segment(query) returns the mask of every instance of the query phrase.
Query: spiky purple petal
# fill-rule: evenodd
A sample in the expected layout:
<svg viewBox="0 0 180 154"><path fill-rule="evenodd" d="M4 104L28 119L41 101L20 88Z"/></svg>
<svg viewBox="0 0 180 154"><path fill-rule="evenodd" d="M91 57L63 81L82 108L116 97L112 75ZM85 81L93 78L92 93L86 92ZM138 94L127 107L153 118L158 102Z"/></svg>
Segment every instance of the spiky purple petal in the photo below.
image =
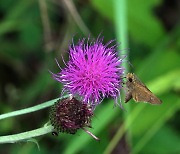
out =
<svg viewBox="0 0 180 154"><path fill-rule="evenodd" d="M63 83L65 90L74 95L78 95L82 97L84 102L89 103L95 105L99 104L105 97L112 97L116 99L120 95L121 81L121 76L123 75L124 69L120 66L122 63L122 59L119 58L116 51L116 45L110 46L113 41L111 41L104 45L103 42L102 44L103 39L99 39L89 44L85 42L85 39L79 41L77 45L72 44L69 48L69 60L66 65L67 65L62 71L56 74L53 74L53 78L59 82Z"/></svg>

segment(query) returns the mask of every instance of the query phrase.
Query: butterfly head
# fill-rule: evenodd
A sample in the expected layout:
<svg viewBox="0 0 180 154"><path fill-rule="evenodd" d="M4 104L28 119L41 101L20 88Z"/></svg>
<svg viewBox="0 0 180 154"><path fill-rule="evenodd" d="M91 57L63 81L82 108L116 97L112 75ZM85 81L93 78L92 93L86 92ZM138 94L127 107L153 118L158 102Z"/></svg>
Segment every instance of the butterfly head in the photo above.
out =
<svg viewBox="0 0 180 154"><path fill-rule="evenodd" d="M134 82L135 78L135 77L134 73L128 73L126 76L127 81L131 83Z"/></svg>

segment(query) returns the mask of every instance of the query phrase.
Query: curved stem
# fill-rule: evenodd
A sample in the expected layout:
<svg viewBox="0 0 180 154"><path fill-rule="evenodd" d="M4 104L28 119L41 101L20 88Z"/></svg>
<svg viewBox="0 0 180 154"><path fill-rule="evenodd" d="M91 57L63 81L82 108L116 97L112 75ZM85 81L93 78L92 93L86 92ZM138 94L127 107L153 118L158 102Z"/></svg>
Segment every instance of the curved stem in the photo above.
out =
<svg viewBox="0 0 180 154"><path fill-rule="evenodd" d="M61 99L69 97L69 95L65 95L65 96L51 100L46 102L32 107L19 110L7 113L0 115L0 120L7 118L16 116L25 114L37 111L51 106L59 99Z"/></svg>
<svg viewBox="0 0 180 154"><path fill-rule="evenodd" d="M13 143L21 141L25 141L34 137L35 137L39 136L44 135L53 131L53 126L49 125L46 124L44 127L29 131L28 131L21 133L12 135L2 136L0 138L0 144L9 143ZM37 111L48 107L53 105L58 99L61 99L69 97L69 95L65 95L65 96L51 100L46 102L29 108L23 109L8 113L0 115L0 120L7 118L12 117L29 113Z"/></svg>
<svg viewBox="0 0 180 154"><path fill-rule="evenodd" d="M9 143L13 143L21 141L24 141L32 138L35 137L39 136L44 135L53 131L53 127L50 125L46 126L45 126L41 128L25 132L17 134L4 136L0 137L0 144Z"/></svg>
<svg viewBox="0 0 180 154"><path fill-rule="evenodd" d="M115 28L118 42L122 43L120 46L122 50L119 51L119 55L120 57L124 57L124 55L126 55L126 59L128 62L128 35L127 10L127 1L125 0L114 0L113 2L115 22ZM127 132L126 136L128 140L128 144L129 142L131 147L131 130L129 126L130 126L131 122L131 116L127 115L130 113L130 105L128 104L126 104L126 111L128 112L124 112L124 122L119 128L119 129L112 139L109 143L104 152L104 154L111 153L118 143L126 131L128 131ZM127 63L125 62L124 61L123 66L125 69L126 73L129 72L129 68ZM121 95L123 99L124 99L124 95Z"/></svg>

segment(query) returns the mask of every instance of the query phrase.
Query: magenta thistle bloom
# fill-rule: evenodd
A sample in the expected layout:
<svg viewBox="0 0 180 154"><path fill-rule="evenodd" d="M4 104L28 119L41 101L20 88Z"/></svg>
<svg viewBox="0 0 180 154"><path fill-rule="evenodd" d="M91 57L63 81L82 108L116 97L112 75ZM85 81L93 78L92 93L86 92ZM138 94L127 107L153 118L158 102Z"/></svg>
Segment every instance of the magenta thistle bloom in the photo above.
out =
<svg viewBox="0 0 180 154"><path fill-rule="evenodd" d="M111 41L106 44L102 43L103 39L99 39L89 44L84 39L79 41L77 45L72 44L69 48L69 60L66 65L66 68L62 69L59 73L53 75L54 79L64 84L64 89L73 95L77 95L82 97L84 102L88 103L95 106L101 102L105 97L113 97L117 104L117 99L120 94L121 83L121 78L123 74L124 70L121 66L122 60L118 56L116 50L116 45L110 46L113 41Z"/></svg>

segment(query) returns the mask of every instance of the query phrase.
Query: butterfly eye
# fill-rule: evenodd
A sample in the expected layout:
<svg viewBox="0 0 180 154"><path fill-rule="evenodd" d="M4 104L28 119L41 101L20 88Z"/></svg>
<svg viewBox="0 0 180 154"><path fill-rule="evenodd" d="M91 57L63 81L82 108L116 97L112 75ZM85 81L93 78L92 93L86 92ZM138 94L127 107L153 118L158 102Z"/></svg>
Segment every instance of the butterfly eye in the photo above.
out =
<svg viewBox="0 0 180 154"><path fill-rule="evenodd" d="M128 78L129 82L132 82L132 78Z"/></svg>

